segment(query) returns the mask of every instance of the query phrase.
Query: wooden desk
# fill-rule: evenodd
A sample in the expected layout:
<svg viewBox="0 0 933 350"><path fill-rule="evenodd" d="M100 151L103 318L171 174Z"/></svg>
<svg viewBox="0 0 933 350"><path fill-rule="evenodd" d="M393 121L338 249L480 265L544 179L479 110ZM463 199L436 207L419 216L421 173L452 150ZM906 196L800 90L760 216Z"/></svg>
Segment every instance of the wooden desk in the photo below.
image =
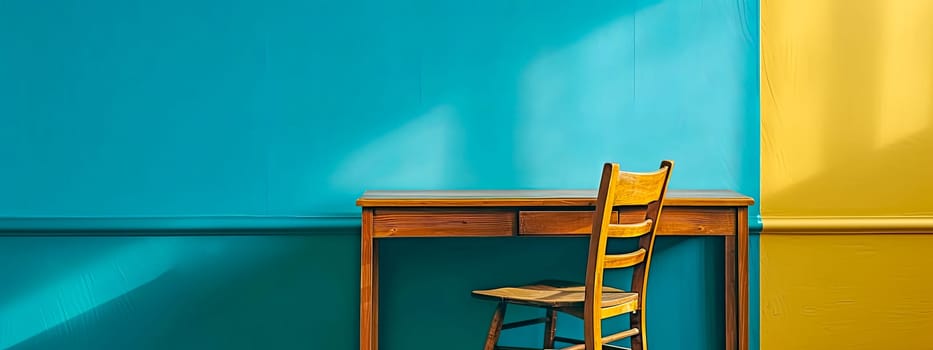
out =
<svg viewBox="0 0 933 350"><path fill-rule="evenodd" d="M373 350L378 349L378 239L412 237L488 237L511 236L568 236L590 234L596 198L596 190L506 190L502 191L368 191L356 201L362 209L361 294L360 315L360 349ZM748 206L753 204L753 199L731 191L689 191L672 189L668 191L657 232L660 236L720 236L724 237L725 295L725 325L726 349L748 350ZM615 212L614 221L630 213Z"/></svg>

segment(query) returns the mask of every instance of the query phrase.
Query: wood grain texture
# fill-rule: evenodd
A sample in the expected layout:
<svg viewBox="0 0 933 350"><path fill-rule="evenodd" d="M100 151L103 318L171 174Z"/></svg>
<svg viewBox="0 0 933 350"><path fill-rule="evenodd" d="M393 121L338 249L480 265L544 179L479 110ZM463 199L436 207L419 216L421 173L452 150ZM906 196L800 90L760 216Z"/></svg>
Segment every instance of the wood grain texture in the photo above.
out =
<svg viewBox="0 0 933 350"><path fill-rule="evenodd" d="M585 195L593 191L403 191L399 192L367 192L358 202L363 208L363 231L361 267L361 349L376 349L378 345L378 238L411 237L485 237L519 235L571 235L590 234L594 223L595 199ZM752 199L730 191L665 191L671 200L665 200L660 216L653 216L658 205L637 208L621 207L607 213L603 223L643 222L647 217L658 223L653 234L643 236L639 246L650 247L654 240L643 240L654 235L705 236L726 236L737 249L726 249L727 270L738 269L738 281L732 280L736 292L725 299L747 299L747 253L741 258L741 250L747 250L747 218L735 219L748 213L746 206L753 203ZM645 344L644 304L640 292L647 284L648 253L636 266L646 266L633 276L633 290L625 294L635 294L635 301L607 307L601 304L616 298L599 298L602 311L598 317L634 312L630 317L631 328L638 332L631 336L635 348L642 348ZM735 306L739 325L731 327L740 349L747 350L747 300L740 302L726 303ZM586 295L582 290L583 306L559 306L560 310L586 319ZM532 304L540 302L526 300L517 304ZM611 261L605 268L615 266ZM744 232L744 239L739 237Z"/></svg>
<svg viewBox="0 0 933 350"><path fill-rule="evenodd" d="M617 185L612 202L614 206L628 205L626 206L646 205L659 199L664 188L658 184L664 184L668 174L668 170L663 167L661 169L648 173L639 173L623 171L618 172Z"/></svg>
<svg viewBox="0 0 933 350"><path fill-rule="evenodd" d="M618 224L609 224L605 233L609 238L632 238L639 237L650 232L654 221L650 219L646 219L638 223Z"/></svg>
<svg viewBox="0 0 933 350"><path fill-rule="evenodd" d="M430 237L434 236L479 237L511 236L516 230L516 212L509 210L427 210L423 211L401 210L389 210L376 210L373 226L374 237Z"/></svg>
<svg viewBox="0 0 933 350"><path fill-rule="evenodd" d="M638 264L645 260L647 249L641 248L634 252L621 254L606 254L605 259L604 268L609 269L630 267Z"/></svg>
<svg viewBox="0 0 933 350"><path fill-rule="evenodd" d="M544 235L551 234L590 234L592 230L593 215L594 211L561 211L529 210L521 210L518 214L519 225L518 226L518 233L528 235L540 234ZM614 224L618 222L618 212L616 211L611 214L610 222Z"/></svg>
<svg viewBox="0 0 933 350"><path fill-rule="evenodd" d="M603 275L607 242L607 237L602 234L611 220L611 214L613 210L612 201L616 194L619 165L614 163L606 163L603 168L592 225L592 233L589 237L589 242L585 280L585 301L583 306L584 340L585 349L594 349L601 348L602 326L602 307L601 303L604 289Z"/></svg>
<svg viewBox="0 0 933 350"><path fill-rule="evenodd" d="M544 332L543 347L547 349L553 348L555 343L557 322L557 311L553 309L548 309L547 311L546 320L544 328Z"/></svg>
<svg viewBox="0 0 933 350"><path fill-rule="evenodd" d="M726 350L735 350L738 338L737 325L738 316L736 311L738 301L736 297L737 290L736 269L737 258L736 253L736 236L726 236L724 239L724 301L725 311L724 315L725 347Z"/></svg>
<svg viewBox="0 0 933 350"><path fill-rule="evenodd" d="M618 163L605 163L599 190L593 224L593 232L590 237L586 278L586 301L584 305L584 334L585 348L590 349L602 348L603 344L612 342L602 337L602 320L621 310L608 310L600 307L605 269L616 267L633 267L630 290L638 295L638 300L633 304L644 309L652 254L657 228L660 224L662 209L674 163L669 160L662 160L657 173L640 173L620 172ZM647 219L659 224L651 227L648 234L636 238L639 249L633 253L617 255L607 255L607 245L609 237L606 233L610 224L610 215L614 208L628 208L633 210L620 210L619 224L642 222ZM636 333L631 335L633 350L643 350L645 324L644 319L632 316L629 321L639 319L640 325L631 324ZM634 217L624 216L629 212L639 213ZM631 308L630 312L636 312L638 308ZM627 195L632 201L626 202ZM619 206L627 203L632 204L628 206Z"/></svg>
<svg viewBox="0 0 933 350"><path fill-rule="evenodd" d="M379 345L379 276L379 246L380 242L376 239L372 239L372 289L371 293L372 297L372 304L371 311L372 315L371 330L372 345L373 349L378 349Z"/></svg>
<svg viewBox="0 0 933 350"><path fill-rule="evenodd" d="M373 272L374 263L373 259L374 255L374 241L372 232L373 212L371 209L362 209L361 248L361 271L360 294L360 349L371 350L377 349L377 345L373 338L376 321L374 311L376 307L373 296L374 283L376 283Z"/></svg>
<svg viewBox="0 0 933 350"><path fill-rule="evenodd" d="M596 190L423 190L412 190L410 191L366 191L356 202L357 206L366 207L527 207L537 206L582 207L594 207L596 203ZM746 206L754 203L753 198L728 190L673 190L668 190L664 202L664 206Z"/></svg>
<svg viewBox="0 0 933 350"><path fill-rule="evenodd" d="M472 292L476 296L525 305L534 305L555 308L582 306L585 300L585 289L583 285L566 283L552 283L548 281L528 285L480 290L476 290ZM601 307L607 307L624 304L632 304L638 301L638 294L627 292L614 288L604 287L601 303Z"/></svg>
<svg viewBox="0 0 933 350"><path fill-rule="evenodd" d="M484 345L484 350L494 350L500 336L507 306L505 302L500 302L497 306L491 321L490 325Z"/></svg>
<svg viewBox="0 0 933 350"><path fill-rule="evenodd" d="M700 236L721 235L736 235L735 207L682 207L665 205L660 215L656 230L656 235L696 235ZM641 218L640 213L620 210L620 222L628 222Z"/></svg>
<svg viewBox="0 0 933 350"><path fill-rule="evenodd" d="M747 221L748 219L748 208L744 207L738 209L737 216L738 225L737 244L737 266L738 290L737 294L738 304L738 336L739 350L748 350L749 314L749 282L748 278L749 230Z"/></svg>
<svg viewBox="0 0 933 350"><path fill-rule="evenodd" d="M694 236L702 236L736 235L736 208L726 207L664 207L656 233L658 235ZM565 211L523 210L518 213L518 235L572 235L589 234L592 230L592 211ZM623 209L621 214L614 214L612 223L629 222L643 217L643 212L630 211Z"/></svg>
<svg viewBox="0 0 933 350"><path fill-rule="evenodd" d="M612 318L619 315L631 313L635 313L641 306L637 300L636 302L630 303L611 306L603 308L600 316L604 319Z"/></svg>

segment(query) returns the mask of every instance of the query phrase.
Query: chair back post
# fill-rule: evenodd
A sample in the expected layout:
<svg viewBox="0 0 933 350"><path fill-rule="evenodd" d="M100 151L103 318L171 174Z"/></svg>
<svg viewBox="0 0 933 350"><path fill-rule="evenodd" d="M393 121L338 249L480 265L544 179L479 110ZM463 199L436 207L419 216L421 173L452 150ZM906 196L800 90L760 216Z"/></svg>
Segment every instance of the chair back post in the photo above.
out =
<svg viewBox="0 0 933 350"><path fill-rule="evenodd" d="M592 232L589 245L585 289L584 318L584 339L586 349L597 349L597 342L602 338L601 324L601 312L603 281L603 274L607 241L608 236L604 234L606 226L609 224L612 211L619 168L619 164L605 163L603 169L595 208Z"/></svg>

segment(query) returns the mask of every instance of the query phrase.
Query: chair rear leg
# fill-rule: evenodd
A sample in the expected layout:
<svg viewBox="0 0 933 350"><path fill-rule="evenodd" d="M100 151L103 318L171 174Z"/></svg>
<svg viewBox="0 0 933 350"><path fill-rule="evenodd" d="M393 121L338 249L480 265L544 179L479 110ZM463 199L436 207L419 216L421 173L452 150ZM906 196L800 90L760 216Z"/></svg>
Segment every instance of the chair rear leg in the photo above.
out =
<svg viewBox="0 0 933 350"><path fill-rule="evenodd" d="M487 337L483 350L494 350L497 344L501 331L504 319L507 303L501 301L497 306L496 310L491 321L487 336Z"/></svg>
<svg viewBox="0 0 933 350"><path fill-rule="evenodd" d="M553 349L554 347L556 333L557 311L549 308L547 311L546 320L544 328L544 341L543 345L544 349Z"/></svg>
<svg viewBox="0 0 933 350"><path fill-rule="evenodd" d="M646 334L645 323L643 318L644 310L639 310L635 312L630 314L630 328L636 328L640 331L635 335L630 338L632 350L646 350L647 348L645 340Z"/></svg>

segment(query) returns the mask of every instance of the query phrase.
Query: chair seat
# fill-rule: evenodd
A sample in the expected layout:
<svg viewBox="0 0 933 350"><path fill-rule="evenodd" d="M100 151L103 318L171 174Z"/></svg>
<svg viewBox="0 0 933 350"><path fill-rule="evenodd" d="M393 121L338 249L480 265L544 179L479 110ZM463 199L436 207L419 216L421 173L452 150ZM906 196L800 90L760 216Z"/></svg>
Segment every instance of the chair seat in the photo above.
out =
<svg viewBox="0 0 933 350"><path fill-rule="evenodd" d="M543 281L534 284L511 287L505 287L483 290L476 290L472 292L475 296L490 298L512 303L558 308L583 306L585 297L585 285L562 281ZM608 307L637 302L639 294L626 292L615 288L603 287L602 302L602 307Z"/></svg>

